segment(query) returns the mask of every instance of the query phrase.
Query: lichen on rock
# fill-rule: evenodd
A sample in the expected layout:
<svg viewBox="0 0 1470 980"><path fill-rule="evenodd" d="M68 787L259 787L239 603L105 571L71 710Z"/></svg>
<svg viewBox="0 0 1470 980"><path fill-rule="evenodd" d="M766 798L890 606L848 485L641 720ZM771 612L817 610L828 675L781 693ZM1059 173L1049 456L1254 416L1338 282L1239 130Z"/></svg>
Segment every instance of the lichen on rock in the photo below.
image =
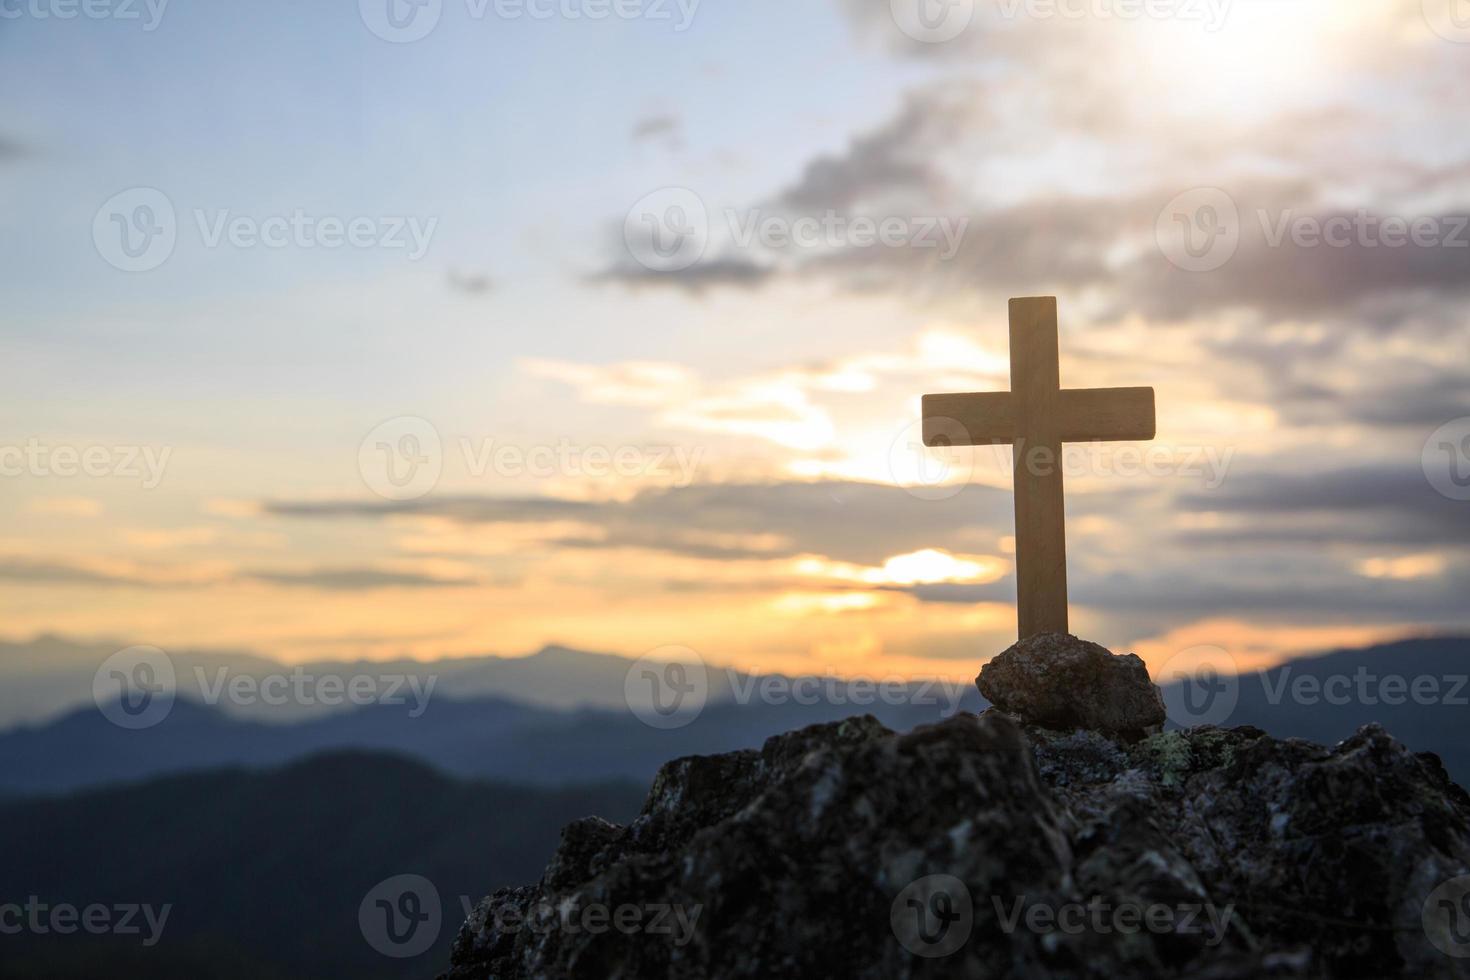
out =
<svg viewBox="0 0 1470 980"><path fill-rule="evenodd" d="M1374 725L1332 748L1272 737L1256 729L1199 729L1137 737L1135 732L1017 724L1012 713L992 709L897 735L867 716L770 738L761 750L676 760L662 767L639 817L625 828L592 819L571 824L541 883L495 893L477 906L455 942L450 980L494 978L910 977L1043 978L1437 978L1470 977L1470 960L1448 956L1429 895L1470 871L1470 800L1432 756L1413 753Z"/></svg>

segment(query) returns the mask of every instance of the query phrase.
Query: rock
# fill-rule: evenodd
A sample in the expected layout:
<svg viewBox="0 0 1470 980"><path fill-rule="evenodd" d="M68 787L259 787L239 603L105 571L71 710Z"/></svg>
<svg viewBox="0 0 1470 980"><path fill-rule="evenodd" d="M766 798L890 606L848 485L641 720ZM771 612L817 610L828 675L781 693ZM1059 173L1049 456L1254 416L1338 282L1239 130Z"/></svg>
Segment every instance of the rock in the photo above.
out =
<svg viewBox="0 0 1470 980"><path fill-rule="evenodd" d="M594 819L574 822L540 884L496 892L476 907L454 942L449 980L513 978L969 977L1236 980L1260 977L1452 978L1470 976L1470 960L1447 957L1425 931L1431 891L1470 870L1470 796L1449 781L1436 758L1413 753L1374 726L1331 749L1246 729L1203 728L1133 739L1021 726L995 710L896 735L868 716L770 738L761 750L671 761L658 774L639 818L624 828Z"/></svg>
<svg viewBox="0 0 1470 980"><path fill-rule="evenodd" d="M1067 634L1041 634L1020 641L985 665L976 681L982 695L998 708L1028 724L1059 730L1085 729L1114 734L1139 736L1160 730L1166 717L1161 692L1152 684L1143 661L1134 654L1116 655L1098 645Z"/></svg>

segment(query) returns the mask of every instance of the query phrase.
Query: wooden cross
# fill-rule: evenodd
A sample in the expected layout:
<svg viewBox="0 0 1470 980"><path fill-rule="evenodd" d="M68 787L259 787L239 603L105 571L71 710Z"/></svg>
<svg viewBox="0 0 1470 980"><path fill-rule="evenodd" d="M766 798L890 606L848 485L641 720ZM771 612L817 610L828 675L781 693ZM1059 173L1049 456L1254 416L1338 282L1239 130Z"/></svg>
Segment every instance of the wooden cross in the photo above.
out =
<svg viewBox="0 0 1470 980"><path fill-rule="evenodd" d="M1061 389L1056 297L1011 299L1009 306L1012 391L930 395L923 397L923 431L925 446L1012 444L1013 453L1019 637L1023 639L1041 633L1068 633L1062 443L1085 441L1152 440L1156 433L1155 404L1153 388Z"/></svg>

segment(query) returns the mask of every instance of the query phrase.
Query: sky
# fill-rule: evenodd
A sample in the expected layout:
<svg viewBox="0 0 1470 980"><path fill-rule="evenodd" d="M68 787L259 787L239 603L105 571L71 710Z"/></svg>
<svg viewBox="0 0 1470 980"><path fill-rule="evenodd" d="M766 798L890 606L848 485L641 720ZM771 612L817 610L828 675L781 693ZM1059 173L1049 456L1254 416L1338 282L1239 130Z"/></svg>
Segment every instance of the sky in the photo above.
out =
<svg viewBox="0 0 1470 980"><path fill-rule="evenodd" d="M742 669L966 677L1015 638L1009 450L925 451L918 443L922 394L1008 388L1006 307L1011 296L1058 296L1064 386L1153 385L1159 436L1150 444L1072 445L1065 461L1073 632L1160 663L1199 644L1219 645L1248 666L1326 647L1470 627L1470 228L1470 128L1459 123L1470 65L1470 5L1461 0L739 0L365 0L327 4L0 0L0 288L0 633L253 650L288 661L528 653L548 643L633 655L675 644Z"/></svg>

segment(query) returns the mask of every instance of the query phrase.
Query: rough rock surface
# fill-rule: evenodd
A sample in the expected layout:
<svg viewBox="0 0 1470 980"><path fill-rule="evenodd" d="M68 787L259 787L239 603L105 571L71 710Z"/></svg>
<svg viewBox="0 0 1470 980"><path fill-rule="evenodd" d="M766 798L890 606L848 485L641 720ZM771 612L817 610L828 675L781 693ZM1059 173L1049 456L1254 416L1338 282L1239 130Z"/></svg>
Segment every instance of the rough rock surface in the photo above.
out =
<svg viewBox="0 0 1470 980"><path fill-rule="evenodd" d="M1025 723L1061 730L1082 729L1137 736L1160 730L1166 718L1162 695L1150 679L1144 662L1134 654L1116 655L1099 645L1065 633L1037 635L1018 642L985 665L976 681L982 695L996 707Z"/></svg>
<svg viewBox="0 0 1470 980"><path fill-rule="evenodd" d="M479 903L457 937L448 978L894 978L923 977L1243 980L1258 977L1450 978L1470 976L1470 960L1450 958L1428 939L1422 914L1435 887L1470 870L1470 796L1449 780L1435 756L1415 754L1374 726L1332 748L1271 738L1258 730L1204 728L1131 740L1022 727L995 710L896 735L868 716L770 738L762 750L675 760L658 774L640 816L626 828L592 818L572 824L540 884L500 891ZM681 936L655 922L658 908L676 909L690 925Z"/></svg>

